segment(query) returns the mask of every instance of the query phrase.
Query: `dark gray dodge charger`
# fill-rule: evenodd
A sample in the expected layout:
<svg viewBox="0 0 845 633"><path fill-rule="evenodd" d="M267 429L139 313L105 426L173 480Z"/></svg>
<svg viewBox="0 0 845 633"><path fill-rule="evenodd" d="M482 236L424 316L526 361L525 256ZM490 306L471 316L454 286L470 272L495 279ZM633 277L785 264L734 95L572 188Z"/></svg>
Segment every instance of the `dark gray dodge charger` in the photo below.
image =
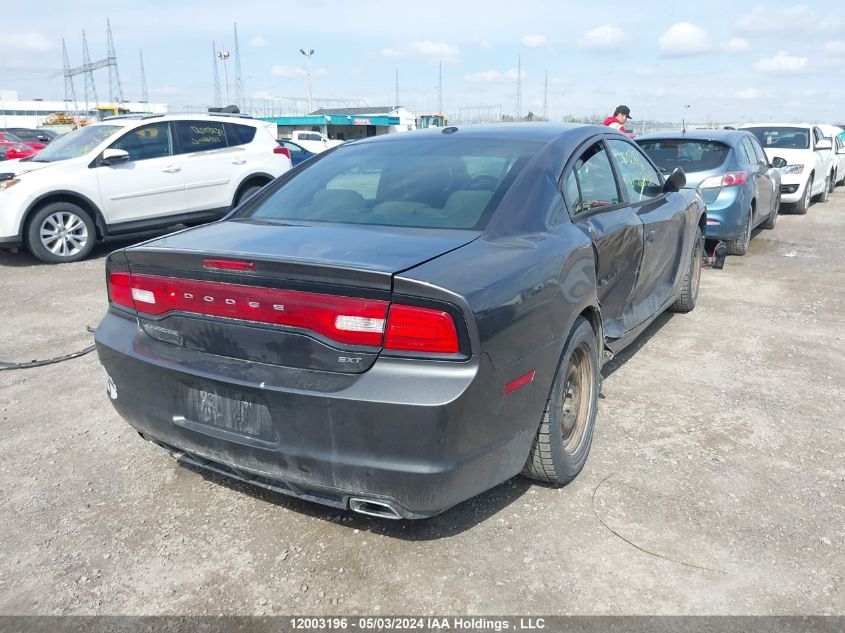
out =
<svg viewBox="0 0 845 633"><path fill-rule="evenodd" d="M283 175L217 223L187 230L117 251L107 258L109 308L95 335L115 409L146 439L168 450L183 462L304 499L383 518L431 517L520 473L553 484L567 484L583 468L591 444L603 361L627 345L663 310L690 311L697 301L706 206L679 169L666 179L631 140L610 128L578 125L504 124L445 128L371 138L342 145Z"/></svg>

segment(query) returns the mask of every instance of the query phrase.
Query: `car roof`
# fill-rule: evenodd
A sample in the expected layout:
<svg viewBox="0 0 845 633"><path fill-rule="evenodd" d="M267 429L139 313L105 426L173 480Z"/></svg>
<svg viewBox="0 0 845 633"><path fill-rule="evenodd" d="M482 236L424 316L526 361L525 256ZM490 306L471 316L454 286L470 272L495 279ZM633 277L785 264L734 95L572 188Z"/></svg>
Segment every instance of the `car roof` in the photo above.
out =
<svg viewBox="0 0 845 633"><path fill-rule="evenodd" d="M697 140L709 140L720 141L726 143L734 143L751 133L743 130L705 129L689 129L685 131L671 131L651 133L639 136L635 139L639 142L645 140L678 140L682 139Z"/></svg>
<svg viewBox="0 0 845 633"><path fill-rule="evenodd" d="M171 114L140 114L120 115L106 118L91 125L116 125L125 126L146 124L161 121L198 120L202 120L220 122L235 122L241 124L251 124L253 125L266 124L266 122L254 119L248 116L242 116L226 114L192 114L188 113L184 114Z"/></svg>
<svg viewBox="0 0 845 633"><path fill-rule="evenodd" d="M815 124L805 123L780 123L774 122L772 123L750 123L741 125L741 129L754 128L772 128L781 127L804 128L810 128L815 126Z"/></svg>
<svg viewBox="0 0 845 633"><path fill-rule="evenodd" d="M405 132L398 134L389 134L350 141L350 144L356 144L439 137L453 137L457 135L465 139L505 139L550 142L567 137L574 139L600 133L618 134L621 138L627 138L624 134L610 127L596 125L580 124L517 122L501 122L503 123L455 125Z"/></svg>

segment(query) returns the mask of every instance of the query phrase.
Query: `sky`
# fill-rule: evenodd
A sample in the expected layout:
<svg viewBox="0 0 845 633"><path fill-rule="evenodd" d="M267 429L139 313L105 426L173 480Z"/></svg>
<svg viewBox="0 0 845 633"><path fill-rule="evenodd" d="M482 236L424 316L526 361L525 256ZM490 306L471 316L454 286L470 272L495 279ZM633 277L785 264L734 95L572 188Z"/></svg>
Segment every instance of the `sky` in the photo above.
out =
<svg viewBox="0 0 845 633"><path fill-rule="evenodd" d="M276 104L278 108L306 107L305 59L299 49L311 50L311 87L315 102L332 99L375 106L395 104L397 71L399 103L417 112L438 110L438 69L442 65L442 101L450 116L516 112L519 61L521 57L521 113L543 114L547 76L547 117L610 115L617 104L629 105L634 120L743 122L788 121L844 122L845 118L845 14L840 0L818 0L808 3L709 0L705 2L552 2L548 0L419 2L372 0L361 2L322 0L165 2L157 0L129 3L100 0L18 0L5 7L0 45L0 90L16 90L21 98L63 99L62 39L66 40L71 66L82 64L82 32L85 28L92 60L106 57L106 18L111 22L124 98L137 101L141 95L139 50L143 55L150 101L170 103L174 110L214 103L212 45L234 49L233 24L237 23L245 95L255 108ZM95 73L98 95L108 95L108 74L104 69ZM234 101L234 64L227 61L230 101ZM77 98L85 94L81 76L75 83Z"/></svg>

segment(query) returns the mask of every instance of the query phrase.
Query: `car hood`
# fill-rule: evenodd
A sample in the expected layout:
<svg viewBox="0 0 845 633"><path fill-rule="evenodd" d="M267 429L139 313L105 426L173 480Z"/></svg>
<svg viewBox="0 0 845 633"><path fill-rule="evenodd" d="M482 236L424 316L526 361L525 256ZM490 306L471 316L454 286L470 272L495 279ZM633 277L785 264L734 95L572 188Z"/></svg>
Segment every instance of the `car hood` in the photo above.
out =
<svg viewBox="0 0 845 633"><path fill-rule="evenodd" d="M764 148L767 157L770 163L777 157L785 159L789 165L796 164L805 164L814 162L814 151L807 149L796 149L774 148Z"/></svg>
<svg viewBox="0 0 845 633"><path fill-rule="evenodd" d="M58 165L62 161L50 162L35 162L19 159L4 161L0 164L0 173L12 173L15 175L19 175Z"/></svg>

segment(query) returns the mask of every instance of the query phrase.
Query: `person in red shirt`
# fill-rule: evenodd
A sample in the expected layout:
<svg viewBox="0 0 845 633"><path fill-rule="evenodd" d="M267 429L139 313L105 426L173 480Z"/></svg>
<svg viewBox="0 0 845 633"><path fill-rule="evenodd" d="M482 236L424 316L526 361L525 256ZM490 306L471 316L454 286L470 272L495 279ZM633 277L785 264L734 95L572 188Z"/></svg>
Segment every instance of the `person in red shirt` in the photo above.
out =
<svg viewBox="0 0 845 633"><path fill-rule="evenodd" d="M625 105L620 105L615 110L613 116L608 117L603 123L603 125L616 129L626 134L630 135L631 133L623 127L624 123L633 118L630 115L630 108Z"/></svg>

